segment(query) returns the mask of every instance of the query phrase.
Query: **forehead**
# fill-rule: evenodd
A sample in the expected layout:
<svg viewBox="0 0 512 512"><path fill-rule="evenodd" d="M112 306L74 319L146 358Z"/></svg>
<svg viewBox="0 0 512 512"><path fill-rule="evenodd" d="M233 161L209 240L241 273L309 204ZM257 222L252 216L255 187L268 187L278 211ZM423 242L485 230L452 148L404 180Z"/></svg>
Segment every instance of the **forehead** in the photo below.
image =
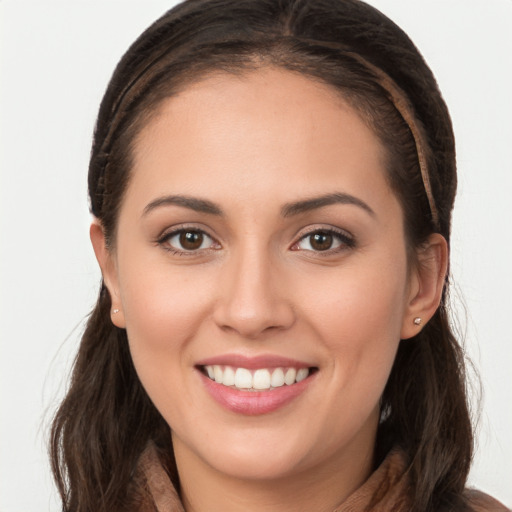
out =
<svg viewBox="0 0 512 512"><path fill-rule="evenodd" d="M127 196L149 201L153 196L164 193L182 193L213 196L217 200L227 197L243 200L247 196L278 197L282 203L296 198L285 196L310 195L341 187L346 192L367 196L379 191L390 194L385 175L385 151L377 137L339 92L330 86L297 73L275 68L264 68L237 75L216 73L187 87L178 94L163 101L155 115L141 131L135 142L133 174Z"/></svg>

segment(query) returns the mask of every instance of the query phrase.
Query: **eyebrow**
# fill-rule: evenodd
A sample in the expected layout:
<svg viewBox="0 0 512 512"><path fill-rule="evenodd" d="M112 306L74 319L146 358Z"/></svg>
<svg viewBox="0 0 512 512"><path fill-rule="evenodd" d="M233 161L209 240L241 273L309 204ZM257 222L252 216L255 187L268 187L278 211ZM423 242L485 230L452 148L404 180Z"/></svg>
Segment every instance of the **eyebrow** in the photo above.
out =
<svg viewBox="0 0 512 512"><path fill-rule="evenodd" d="M203 213L220 216L223 215L222 209L217 205L209 200L180 195L170 195L155 199L145 207L142 216L146 215L155 209L162 206L174 205L179 206Z"/></svg>
<svg viewBox="0 0 512 512"><path fill-rule="evenodd" d="M281 211L282 217L288 217L297 215L316 209L335 204L353 205L362 209L374 217L376 215L374 211L367 203L356 197L345 193L338 192L324 195L286 204L282 207Z"/></svg>
<svg viewBox="0 0 512 512"><path fill-rule="evenodd" d="M376 216L374 210L366 203L360 199L349 194L337 192L285 204L281 209L281 215L284 217L289 217L305 213L309 211L336 204L354 205L364 210L372 216ZM219 216L223 216L224 214L221 208L211 201L204 199L180 195L171 195L158 198L152 201L145 207L142 216L146 215L158 207L174 205L190 209L202 213Z"/></svg>

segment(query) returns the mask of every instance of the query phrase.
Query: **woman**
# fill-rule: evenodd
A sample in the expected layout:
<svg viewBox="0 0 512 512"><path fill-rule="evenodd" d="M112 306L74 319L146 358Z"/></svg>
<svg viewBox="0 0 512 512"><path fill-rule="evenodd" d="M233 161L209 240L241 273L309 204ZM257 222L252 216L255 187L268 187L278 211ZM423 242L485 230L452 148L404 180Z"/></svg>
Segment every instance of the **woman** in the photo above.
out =
<svg viewBox="0 0 512 512"><path fill-rule="evenodd" d="M359 1L189 0L164 15L135 42L118 65L100 109L88 174L92 214L91 239L104 277L99 299L84 334L68 394L55 419L52 440L53 467L66 510L339 510L506 510L492 499L464 489L472 452L472 434L465 392L463 357L446 319L446 294L450 221L456 185L454 146L449 116L432 74L406 35L382 14Z"/></svg>

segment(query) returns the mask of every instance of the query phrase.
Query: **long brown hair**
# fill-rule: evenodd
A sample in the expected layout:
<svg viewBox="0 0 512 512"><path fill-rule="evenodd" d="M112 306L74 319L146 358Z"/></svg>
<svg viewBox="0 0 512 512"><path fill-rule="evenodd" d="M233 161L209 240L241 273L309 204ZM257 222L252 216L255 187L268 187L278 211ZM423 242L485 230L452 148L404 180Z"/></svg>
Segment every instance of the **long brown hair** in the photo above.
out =
<svg viewBox="0 0 512 512"><path fill-rule="evenodd" d="M144 32L121 59L110 82L99 111L89 169L89 191L91 211L102 223L109 246L114 248L118 211L130 178L133 142L162 100L175 94L178 90L212 72L241 73L264 66L278 66L333 86L347 99L379 137L387 149L388 179L402 205L410 255L432 232L439 232L449 241L452 210L456 187L455 151L450 117L431 71L407 35L379 11L358 0L187 0L165 14ZM51 438L52 467L66 512L112 511L134 509L128 493L139 456L150 439L155 443L174 483L178 485L169 429L141 386L131 360L125 331L110 322L110 297L102 283L98 302L89 318L75 363L69 390L54 419ZM472 430L468 409L463 353L450 328L447 316L447 285L437 313L416 337L402 341L383 396L375 459L376 466L392 446L400 446L408 458L413 512L464 509L463 492L472 456ZM422 134L422 146L435 215L419 167L418 143L410 123ZM412 119L405 120L388 89L382 85L382 76L397 86Z"/></svg>

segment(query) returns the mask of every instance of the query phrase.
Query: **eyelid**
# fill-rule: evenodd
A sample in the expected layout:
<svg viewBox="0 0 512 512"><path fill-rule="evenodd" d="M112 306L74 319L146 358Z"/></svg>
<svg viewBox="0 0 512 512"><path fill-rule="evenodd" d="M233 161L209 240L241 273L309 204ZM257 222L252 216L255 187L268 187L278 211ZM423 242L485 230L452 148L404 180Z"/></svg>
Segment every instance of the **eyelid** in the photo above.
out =
<svg viewBox="0 0 512 512"><path fill-rule="evenodd" d="M297 235L296 240L289 249L297 251L307 251L321 256L325 256L344 251L355 247L356 243L355 237L346 230L332 226L316 225L308 228ZM340 246L333 249L328 249L324 251L317 251L297 248L298 244L307 237L315 234L316 233L325 233L333 235L341 241Z"/></svg>
<svg viewBox="0 0 512 512"><path fill-rule="evenodd" d="M207 229L200 227L196 224L182 224L166 228L156 239L155 243L161 246L165 250L177 255L192 256L196 256L212 250L219 250L221 245L217 238L210 234ZM344 229L328 225L314 225L300 231L296 236L295 241L289 249L293 251L301 251L313 253L320 256L328 256L355 247L356 243L355 237L351 233ZM179 234L188 231L200 233L212 240L212 247L192 250L181 250L166 243L169 239ZM330 234L337 238L341 243L338 247L327 249L323 251L310 249L302 249L297 247L300 242L306 238L316 233L325 233Z"/></svg>
<svg viewBox="0 0 512 512"><path fill-rule="evenodd" d="M220 244L215 237L208 233L208 231L195 225L186 224L182 224L165 229L155 240L156 244L160 245L165 250L173 254L187 256L196 256L212 250L217 250L220 248ZM199 233L211 239L212 243L215 247L210 247L201 249L193 250L180 249L172 246L169 244L165 244L172 238L186 231Z"/></svg>

